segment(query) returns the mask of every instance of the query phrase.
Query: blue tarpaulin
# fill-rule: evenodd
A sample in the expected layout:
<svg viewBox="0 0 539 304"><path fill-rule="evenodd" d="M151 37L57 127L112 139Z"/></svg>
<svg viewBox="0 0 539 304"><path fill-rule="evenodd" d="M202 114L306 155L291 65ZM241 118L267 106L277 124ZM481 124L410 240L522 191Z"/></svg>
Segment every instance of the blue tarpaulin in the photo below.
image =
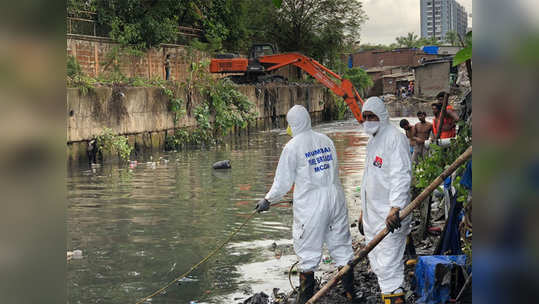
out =
<svg viewBox="0 0 539 304"><path fill-rule="evenodd" d="M446 256L436 255L434 256L419 256L415 271L415 276L417 281L416 292L419 298L415 302L419 304L435 304L444 303L449 300L450 294L451 271L454 267L465 266L466 260L466 255Z"/></svg>
<svg viewBox="0 0 539 304"><path fill-rule="evenodd" d="M448 218L440 239L440 241L436 247L434 254L441 254L460 255L462 252L461 248L459 227L460 219L460 215L462 208L462 202L457 201L456 195L450 195L450 209L448 213Z"/></svg>
<svg viewBox="0 0 539 304"><path fill-rule="evenodd" d="M438 46L423 46L423 52L427 54L438 54L439 48Z"/></svg>
<svg viewBox="0 0 539 304"><path fill-rule="evenodd" d="M472 160L471 160L467 163L465 171L461 179L460 184L464 186L465 188L469 190L472 189Z"/></svg>
<svg viewBox="0 0 539 304"><path fill-rule="evenodd" d="M349 55L348 60L348 68L353 68L353 59L352 55Z"/></svg>

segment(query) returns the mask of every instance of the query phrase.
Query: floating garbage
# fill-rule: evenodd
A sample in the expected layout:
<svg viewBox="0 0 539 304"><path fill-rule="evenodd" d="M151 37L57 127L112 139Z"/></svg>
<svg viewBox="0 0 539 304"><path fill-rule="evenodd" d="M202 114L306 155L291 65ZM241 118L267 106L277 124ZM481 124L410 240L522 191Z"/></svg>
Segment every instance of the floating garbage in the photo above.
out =
<svg viewBox="0 0 539 304"><path fill-rule="evenodd" d="M212 165L213 169L227 169L231 168L230 160L222 160L217 162Z"/></svg>
<svg viewBox="0 0 539 304"><path fill-rule="evenodd" d="M82 250L74 250L73 253L73 258L76 259L82 259Z"/></svg>
<svg viewBox="0 0 539 304"><path fill-rule="evenodd" d="M72 251L67 251L67 260L76 259L82 259L82 250L76 250Z"/></svg>

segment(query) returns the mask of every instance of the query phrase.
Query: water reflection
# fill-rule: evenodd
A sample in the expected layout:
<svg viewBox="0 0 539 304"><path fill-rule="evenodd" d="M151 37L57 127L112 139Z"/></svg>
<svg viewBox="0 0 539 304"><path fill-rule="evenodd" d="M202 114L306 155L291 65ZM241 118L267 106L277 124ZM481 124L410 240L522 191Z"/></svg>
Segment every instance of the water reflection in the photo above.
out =
<svg viewBox="0 0 539 304"><path fill-rule="evenodd" d="M67 246L69 250L78 249L83 251L83 259L69 261L67 267L68 303L133 303L156 290L188 269L209 253L235 229L239 226L252 211L256 200L262 198L272 183L274 173L282 148L289 138L282 130L274 130L236 139L234 143L202 151L154 154L151 159L141 159L130 169L104 165L90 170L73 168L68 173L68 235ZM284 273L296 259L291 248L292 211L289 204L281 204L265 214L255 217L222 252L163 294L152 299L151 303L186 303L190 301L222 303L243 297L250 291L269 291L276 286L289 291L288 277ZM351 220L358 216L357 189L361 182L366 143L368 139L356 121L350 121L316 125L315 130L326 134L334 140L340 164L340 174L350 209ZM231 159L232 169L216 171L210 165L222 159Z"/></svg>

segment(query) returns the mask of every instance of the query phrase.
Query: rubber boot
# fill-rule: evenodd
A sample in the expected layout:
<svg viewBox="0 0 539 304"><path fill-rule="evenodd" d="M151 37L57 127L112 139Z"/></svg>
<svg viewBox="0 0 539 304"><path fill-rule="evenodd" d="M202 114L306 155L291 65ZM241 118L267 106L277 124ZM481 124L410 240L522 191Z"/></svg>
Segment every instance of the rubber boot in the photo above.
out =
<svg viewBox="0 0 539 304"><path fill-rule="evenodd" d="M345 295L349 302L350 303L360 303L360 300L357 296L354 286L354 274L353 269L351 269L343 275L341 280L343 288L345 291ZM340 266L339 270L342 268Z"/></svg>
<svg viewBox="0 0 539 304"><path fill-rule="evenodd" d="M295 304L305 304L314 294L315 281L314 276L314 272L301 272L299 278L300 276L300 286L298 291L299 295L298 296L298 300Z"/></svg>
<svg viewBox="0 0 539 304"><path fill-rule="evenodd" d="M404 290L402 288L398 288L398 289L394 291L390 294L382 294L382 300L383 304L404 304L406 303Z"/></svg>

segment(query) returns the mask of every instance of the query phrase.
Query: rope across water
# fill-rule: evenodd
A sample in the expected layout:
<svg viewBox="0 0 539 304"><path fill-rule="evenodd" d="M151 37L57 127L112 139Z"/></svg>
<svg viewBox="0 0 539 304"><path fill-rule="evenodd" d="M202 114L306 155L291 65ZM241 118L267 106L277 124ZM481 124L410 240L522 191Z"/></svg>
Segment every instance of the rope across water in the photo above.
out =
<svg viewBox="0 0 539 304"><path fill-rule="evenodd" d="M157 290L153 293L139 300L136 304L140 304L153 297L161 293L171 286L176 282L186 277L201 265L207 261L223 248L247 223L251 220L253 216L257 214L256 210L251 213L241 225L235 231L230 234L228 238L224 241L204 258L196 264L194 265L187 271L176 278L169 282L161 288ZM278 203L274 203L269 206L273 206L279 204L286 203L288 202L280 202Z"/></svg>

